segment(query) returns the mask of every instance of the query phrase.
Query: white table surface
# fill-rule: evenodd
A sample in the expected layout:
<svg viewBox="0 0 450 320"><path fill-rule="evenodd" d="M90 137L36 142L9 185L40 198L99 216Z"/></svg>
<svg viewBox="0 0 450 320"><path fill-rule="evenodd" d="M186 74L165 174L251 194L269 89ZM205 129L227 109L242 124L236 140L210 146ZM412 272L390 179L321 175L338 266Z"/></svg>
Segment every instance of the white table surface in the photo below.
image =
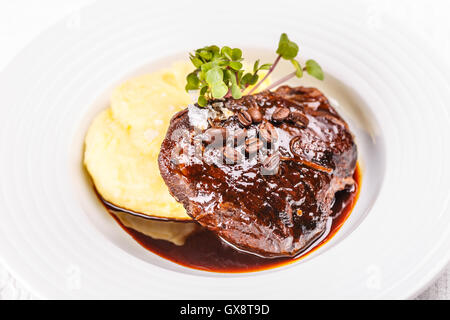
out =
<svg viewBox="0 0 450 320"><path fill-rule="evenodd" d="M0 70L2 70L17 53L42 31L61 19L65 19L68 25L75 25L80 22L79 9L96 1L94 0L16 0L14 1L1 1L0 8ZM450 9L450 0L367 0L367 10L373 13L374 17L381 17L385 14L393 16L406 26L418 34L427 42L429 46L441 52L444 57L449 57L446 62L450 68L450 21L449 17ZM0 299L33 299L32 295L0 264ZM433 284L417 297L417 299L450 299L450 265Z"/></svg>

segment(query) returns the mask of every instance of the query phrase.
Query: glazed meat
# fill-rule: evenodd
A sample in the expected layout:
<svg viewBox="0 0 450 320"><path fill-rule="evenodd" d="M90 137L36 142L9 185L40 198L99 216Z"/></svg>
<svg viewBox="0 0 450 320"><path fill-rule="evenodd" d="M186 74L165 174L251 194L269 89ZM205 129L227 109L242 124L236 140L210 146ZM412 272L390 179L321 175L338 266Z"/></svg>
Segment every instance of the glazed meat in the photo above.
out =
<svg viewBox="0 0 450 320"><path fill-rule="evenodd" d="M346 123L337 113L323 94L315 88L283 86L272 92L266 91L237 100L225 99L213 102L204 109L192 105L174 116L162 145L159 160L160 172L172 195L185 206L188 214L202 226L216 233L222 240L238 249L265 257L294 256L308 249L323 237L330 228L332 209L336 192L354 187L353 175L357 158L357 150L353 137Z"/></svg>

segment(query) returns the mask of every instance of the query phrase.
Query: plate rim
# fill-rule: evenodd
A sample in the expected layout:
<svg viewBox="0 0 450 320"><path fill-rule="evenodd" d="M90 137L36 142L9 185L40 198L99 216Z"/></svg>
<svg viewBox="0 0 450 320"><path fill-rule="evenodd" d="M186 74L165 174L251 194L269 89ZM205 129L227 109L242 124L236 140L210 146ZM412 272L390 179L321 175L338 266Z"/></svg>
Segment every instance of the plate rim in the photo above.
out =
<svg viewBox="0 0 450 320"><path fill-rule="evenodd" d="M444 269L450 262L450 253L448 253L446 259L442 259L439 267L435 267L434 269L439 269L439 272L434 272L434 274L428 275L428 279L423 279L422 283L417 284L414 293L407 295L407 298L411 298L412 296L417 294L424 290L424 288L428 285L442 273ZM26 51L31 49L37 43L38 43L43 34L46 34L59 25L65 19L61 19L61 21L51 26L46 30L44 31L38 36L21 51L0 73L0 79L6 76L7 72L12 66L20 61L21 54ZM27 288L28 290L36 295L37 292L30 286L28 282L23 280L20 274L16 273L3 254L0 254L0 259L7 270ZM446 67L445 72L448 78L449 73Z"/></svg>

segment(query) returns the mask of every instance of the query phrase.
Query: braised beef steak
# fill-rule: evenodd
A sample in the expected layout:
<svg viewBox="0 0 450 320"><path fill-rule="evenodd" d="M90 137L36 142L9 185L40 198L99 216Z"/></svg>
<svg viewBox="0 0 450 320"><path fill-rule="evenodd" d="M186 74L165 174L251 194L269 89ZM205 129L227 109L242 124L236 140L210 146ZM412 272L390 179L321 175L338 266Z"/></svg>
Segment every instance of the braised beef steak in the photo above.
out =
<svg viewBox="0 0 450 320"><path fill-rule="evenodd" d="M225 99L211 103L207 108L199 108L193 105L174 116L162 145L159 160L161 174L173 196L184 205L189 215L203 226L214 232L224 240L239 249L263 256L294 256L309 247L325 233L331 222L331 210L336 192L354 186L352 176L356 166L357 152L353 137L346 124L319 90L312 88L283 86L273 92L267 91L238 99Z"/></svg>

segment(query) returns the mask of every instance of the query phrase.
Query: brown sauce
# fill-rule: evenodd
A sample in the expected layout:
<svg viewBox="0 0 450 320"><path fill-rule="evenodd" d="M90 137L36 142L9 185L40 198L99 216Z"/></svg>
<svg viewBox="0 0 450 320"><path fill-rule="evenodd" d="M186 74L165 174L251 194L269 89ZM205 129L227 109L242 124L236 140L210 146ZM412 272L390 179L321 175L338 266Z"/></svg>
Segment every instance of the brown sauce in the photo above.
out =
<svg viewBox="0 0 450 320"><path fill-rule="evenodd" d="M358 198L361 182L361 174L359 166L357 165L353 177L356 182L355 187L351 190L344 190L336 193L335 200L332 210L333 211L331 227L327 231L318 241L295 257L267 258L259 257L255 255L237 250L221 241L213 232L203 229L190 235L183 246L178 246L166 240L162 240L154 239L124 225L118 220L114 214L114 210L106 207L108 211L128 234L142 246L146 249L166 259L183 266L195 269L213 272L231 273L254 272L273 268L292 263L304 257L324 244L333 237L350 215L355 204Z"/></svg>

